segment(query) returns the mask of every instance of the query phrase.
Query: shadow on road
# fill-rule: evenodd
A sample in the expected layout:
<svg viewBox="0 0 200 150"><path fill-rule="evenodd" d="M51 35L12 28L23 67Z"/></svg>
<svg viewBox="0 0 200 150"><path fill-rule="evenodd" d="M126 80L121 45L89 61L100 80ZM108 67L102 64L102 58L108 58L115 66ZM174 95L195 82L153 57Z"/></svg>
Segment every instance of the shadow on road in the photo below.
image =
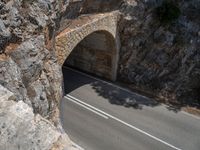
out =
<svg viewBox="0 0 200 150"><path fill-rule="evenodd" d="M86 76L78 74L75 72L71 70L67 69L63 69L64 83L65 94L71 94L69 93L85 85L90 85L95 92L106 100L111 104L122 106L129 108L140 109L144 106L154 107L159 105L159 103L154 100L151 99L140 95L128 92L117 87L114 87L110 85L106 82L102 82Z"/></svg>
<svg viewBox="0 0 200 150"><path fill-rule="evenodd" d="M148 106L153 107L159 105L159 103L151 99L138 95L139 94L130 93L117 87L114 88L110 86L106 83L101 82L97 81L90 84L95 91L100 96L101 96L106 99L112 104L119 105L127 107L132 107L136 109L142 109L142 106Z"/></svg>

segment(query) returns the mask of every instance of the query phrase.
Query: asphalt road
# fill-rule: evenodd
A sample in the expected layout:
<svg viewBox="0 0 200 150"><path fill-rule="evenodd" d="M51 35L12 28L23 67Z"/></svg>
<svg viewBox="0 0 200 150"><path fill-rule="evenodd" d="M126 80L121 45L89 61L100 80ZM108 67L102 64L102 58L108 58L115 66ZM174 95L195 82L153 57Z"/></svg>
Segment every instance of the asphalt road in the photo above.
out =
<svg viewBox="0 0 200 150"><path fill-rule="evenodd" d="M152 100L145 97L118 87L106 82L91 77L70 69L64 69L64 78L66 93L65 97L61 103L61 120L64 128L67 132L71 139L85 150L200 150L200 118L188 114L181 111L177 112L163 104L159 104ZM136 100L139 107L123 107L124 101L127 98Z"/></svg>

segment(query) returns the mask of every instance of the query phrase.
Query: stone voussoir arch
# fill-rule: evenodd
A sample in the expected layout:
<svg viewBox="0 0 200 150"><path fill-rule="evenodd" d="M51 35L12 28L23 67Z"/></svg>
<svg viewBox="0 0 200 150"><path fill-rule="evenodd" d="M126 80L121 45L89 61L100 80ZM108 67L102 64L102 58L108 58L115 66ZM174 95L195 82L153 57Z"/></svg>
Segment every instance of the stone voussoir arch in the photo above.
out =
<svg viewBox="0 0 200 150"><path fill-rule="evenodd" d="M56 37L55 44L56 51L55 51L58 61L59 64L62 65L73 50L82 40L91 34L95 32L105 32L111 35L114 40L115 45L115 49L113 54L112 54L114 58L113 61L113 68L112 72L113 76L110 80L114 80L116 79L116 75L118 58L119 49L120 45L118 31L118 22L120 14L118 11L114 11L114 12L98 14L88 15L90 16L84 16L80 18L73 20L72 20L71 24L58 33Z"/></svg>

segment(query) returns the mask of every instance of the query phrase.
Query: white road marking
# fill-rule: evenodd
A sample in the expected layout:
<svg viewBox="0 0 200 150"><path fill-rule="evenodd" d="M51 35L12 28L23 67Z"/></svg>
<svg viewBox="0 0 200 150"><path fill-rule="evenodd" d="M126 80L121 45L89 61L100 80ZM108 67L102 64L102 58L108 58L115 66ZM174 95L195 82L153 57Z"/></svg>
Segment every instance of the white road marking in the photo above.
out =
<svg viewBox="0 0 200 150"><path fill-rule="evenodd" d="M180 112L186 115L194 118L198 120L200 120L200 117L194 115L184 111L182 111Z"/></svg>
<svg viewBox="0 0 200 150"><path fill-rule="evenodd" d="M131 94L135 94L136 95L144 98L149 99L148 97L138 94L130 90L123 87L121 87L118 85L116 85L110 82L106 81L103 80L93 76L87 74L77 70L71 68L66 66L63 66L63 68L68 69L72 71L80 74L93 79L96 80L100 81L107 84L120 89L125 91ZM182 111L180 112L186 115L194 118L200 120L200 117L194 115L184 111ZM161 104L166 107L168 106L165 104Z"/></svg>
<svg viewBox="0 0 200 150"><path fill-rule="evenodd" d="M70 101L79 105L80 106L81 106L90 111L91 111L96 114L106 119L110 119L108 117L90 108L76 101L71 98L67 97L64 98L66 98Z"/></svg>
<svg viewBox="0 0 200 150"><path fill-rule="evenodd" d="M73 142L72 141L72 145L80 150L86 150L77 144Z"/></svg>
<svg viewBox="0 0 200 150"><path fill-rule="evenodd" d="M68 98L69 98L69 97L74 100L79 104L82 104L84 108L86 106L90 108L92 109L90 110L96 110L95 113L96 111L104 115L117 121L137 131L147 136L148 136L153 139L166 145L174 149L179 150L183 150L179 148L178 148L173 145L166 142L161 139L154 136L145 131L134 126L121 120L120 119L109 114L95 107L80 100L68 94L66 94L68 95L64 97Z"/></svg>

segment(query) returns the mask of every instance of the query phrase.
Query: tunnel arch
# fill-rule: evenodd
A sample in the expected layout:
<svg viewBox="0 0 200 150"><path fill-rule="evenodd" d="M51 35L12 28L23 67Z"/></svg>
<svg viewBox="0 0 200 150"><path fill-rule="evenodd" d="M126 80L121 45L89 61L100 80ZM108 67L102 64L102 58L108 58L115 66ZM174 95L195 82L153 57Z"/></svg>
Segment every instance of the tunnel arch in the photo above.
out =
<svg viewBox="0 0 200 150"><path fill-rule="evenodd" d="M85 44L91 48L95 49L95 44L97 49L103 45L105 46L103 50L107 52L109 51L111 52L106 54L110 54L111 59L111 63L110 76L105 78L112 80L112 81L116 80L117 75L117 71L118 57L120 43L117 29L118 13L114 12L113 13L103 14L99 14L93 17L90 17L88 21L87 19L89 18L82 18L81 21L74 20L74 23L71 23L71 26L69 26L60 32L59 33L56 37L55 45L56 49L56 51L55 51L59 64L62 66L65 62L68 57L73 54L74 49L76 49L80 44L85 45L82 43L86 43L88 44Z"/></svg>
<svg viewBox="0 0 200 150"><path fill-rule="evenodd" d="M117 69L118 53L114 37L108 32L104 30L100 30L98 31L92 32L92 33L88 35L78 43L70 53L66 59L64 63L65 66L69 66L89 73L95 75L114 81L116 79Z"/></svg>

